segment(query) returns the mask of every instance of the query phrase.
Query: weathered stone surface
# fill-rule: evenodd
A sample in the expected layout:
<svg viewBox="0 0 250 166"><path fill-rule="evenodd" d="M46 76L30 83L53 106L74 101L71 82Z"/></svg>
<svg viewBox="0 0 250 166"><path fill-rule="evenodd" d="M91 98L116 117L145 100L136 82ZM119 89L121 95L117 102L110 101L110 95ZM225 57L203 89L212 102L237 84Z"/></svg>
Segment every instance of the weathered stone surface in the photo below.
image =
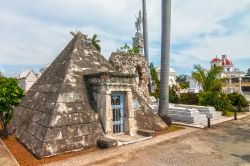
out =
<svg viewBox="0 0 250 166"><path fill-rule="evenodd" d="M132 94L133 92L133 100L136 100L138 103L139 104L137 108L133 108L135 109L135 118L137 123L138 129L139 130L150 130L157 131L165 129L168 127L166 123L156 114L154 114L152 109L144 99L132 88L133 89Z"/></svg>
<svg viewBox="0 0 250 166"><path fill-rule="evenodd" d="M118 144L117 140L112 139L110 138L104 137L97 140L97 146L101 148L105 148L103 149L113 147L118 145Z"/></svg>
<svg viewBox="0 0 250 166"><path fill-rule="evenodd" d="M145 57L140 54L136 54L120 53L114 52L109 59L109 61L114 67L117 71L124 73L132 74L136 74L138 76L137 77L134 82L135 82L135 87L138 93L146 99L146 101L149 96L148 87L149 71L147 62L145 58Z"/></svg>
<svg viewBox="0 0 250 166"><path fill-rule="evenodd" d="M172 120L179 121L187 123L194 123L203 122L207 120L206 116L205 114L201 114L197 109L190 108L176 107L170 106L169 109L169 114Z"/></svg>
<svg viewBox="0 0 250 166"><path fill-rule="evenodd" d="M74 151L84 149L96 145L98 139L104 137L104 127L101 123L100 118L96 109L98 104L103 102L100 97L93 97L93 91L98 90L93 87L96 85L104 85L108 87L104 93L101 89L100 94L109 98L104 102L109 105L104 108L103 112L108 111L112 112L111 107L110 92L119 90L126 93L129 100L137 101L136 108L133 108L133 102L129 101L126 106L129 125L131 133L136 133L137 128L149 130L161 130L167 127L158 115L155 115L150 107L145 100L148 96L147 85L148 70L145 58L139 55L128 56L126 60L131 61L131 65L126 65L126 61L122 60L119 54L112 54L113 60L121 60L122 64L118 63L118 66L113 67L92 45L86 42L87 37L79 32L74 38L51 64L44 72L34 85L29 90L19 106L15 108L14 115L9 127L14 133L17 139L27 147L36 157L40 158L70 151ZM133 74L139 74L140 80L134 86ZM106 123L112 124L112 114L107 116ZM98 75L98 77L91 77L92 80L85 80L89 75ZM115 68L121 66L121 71ZM112 128L108 131L112 133Z"/></svg>
<svg viewBox="0 0 250 166"><path fill-rule="evenodd" d="M66 151L77 150L95 145L97 139L103 137L103 133L101 124L97 114L91 104L84 80L84 75L106 71L113 71L115 70L109 63L92 45L86 44L86 37L79 32L74 38L51 64L37 81L30 89L22 100L21 105L15 108L14 117L9 127L13 131L18 139L36 156L40 158L66 152Z"/></svg>
<svg viewBox="0 0 250 166"><path fill-rule="evenodd" d="M155 135L155 131L147 130L139 130L138 129L137 134L140 135L147 137L151 137L149 136L154 137Z"/></svg>

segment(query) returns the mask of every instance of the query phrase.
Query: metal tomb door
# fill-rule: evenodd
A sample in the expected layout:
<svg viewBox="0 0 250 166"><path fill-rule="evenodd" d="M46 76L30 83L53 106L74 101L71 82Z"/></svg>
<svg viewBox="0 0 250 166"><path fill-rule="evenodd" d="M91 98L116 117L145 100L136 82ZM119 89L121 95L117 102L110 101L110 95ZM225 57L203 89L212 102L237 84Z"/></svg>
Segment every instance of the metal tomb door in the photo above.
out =
<svg viewBox="0 0 250 166"><path fill-rule="evenodd" d="M112 93L111 98L112 109L113 121L112 120L113 128L113 133L123 133L124 131L124 100L124 94L122 93L114 92L116 93Z"/></svg>

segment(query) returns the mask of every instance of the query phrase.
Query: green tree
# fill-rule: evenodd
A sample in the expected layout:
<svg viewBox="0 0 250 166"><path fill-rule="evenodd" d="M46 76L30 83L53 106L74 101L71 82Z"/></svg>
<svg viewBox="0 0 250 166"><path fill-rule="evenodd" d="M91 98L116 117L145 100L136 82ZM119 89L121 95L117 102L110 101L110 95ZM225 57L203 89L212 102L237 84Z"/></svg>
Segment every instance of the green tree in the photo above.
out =
<svg viewBox="0 0 250 166"><path fill-rule="evenodd" d="M154 86L154 92L149 93L156 98L159 99L160 91L160 81L158 77L158 75L156 71L156 69L153 64L154 63L150 63L150 67L149 65L151 77L152 81L152 83Z"/></svg>
<svg viewBox="0 0 250 166"><path fill-rule="evenodd" d="M177 75L176 80L178 83L183 82L188 82L188 75L182 74L178 76Z"/></svg>
<svg viewBox="0 0 250 166"><path fill-rule="evenodd" d="M238 112L241 112L241 109L245 107L249 106L249 103L243 95L236 93L230 93L232 94L228 94L228 97L231 102L232 105L238 109Z"/></svg>
<svg viewBox="0 0 250 166"><path fill-rule="evenodd" d="M195 93L187 92L189 93L181 93L180 96L180 103L183 104L194 105L198 105L199 103L199 94Z"/></svg>
<svg viewBox="0 0 250 166"><path fill-rule="evenodd" d="M169 86L169 102L172 103L180 103L180 98L178 94L177 93L178 89L176 85L172 85L174 86Z"/></svg>
<svg viewBox="0 0 250 166"><path fill-rule="evenodd" d="M99 51L97 52L101 52L101 48L99 42L100 44L100 40L96 38L98 37L96 36L98 35L94 34L91 39L91 42L94 47ZM74 31L70 31L70 33L72 36L76 36L77 33L81 31L76 30L74 33Z"/></svg>
<svg viewBox="0 0 250 166"><path fill-rule="evenodd" d="M120 47L120 49L117 49L117 52L128 53L132 53L136 54L140 53L140 51L138 47L131 47L126 43L125 42L124 46Z"/></svg>
<svg viewBox="0 0 250 166"><path fill-rule="evenodd" d="M199 65L194 65L194 70L196 70L192 72L192 76L202 87L204 92L211 91L221 91L222 87L220 78L219 80L217 75L223 71L223 68L221 67L214 67L209 70L207 70L203 68Z"/></svg>
<svg viewBox="0 0 250 166"><path fill-rule="evenodd" d="M187 89L189 86L188 79L188 75L183 74L178 76L177 75L176 80L179 84L182 90L183 89Z"/></svg>
<svg viewBox="0 0 250 166"><path fill-rule="evenodd" d="M150 63L150 67L149 65L150 70L151 78L153 82L155 82L159 81L158 75L156 69L157 68L155 68L153 63Z"/></svg>
<svg viewBox="0 0 250 166"><path fill-rule="evenodd" d="M95 34L94 34L91 40L92 41L92 45L99 51L97 52L101 52L101 48L99 44L101 42L99 41L101 40L97 39L97 35Z"/></svg>
<svg viewBox="0 0 250 166"><path fill-rule="evenodd" d="M2 124L3 130L3 136L6 137L7 137L7 126L12 118L14 106L16 106L20 103L20 99L24 96L24 92L23 91L18 85L18 83L16 79L14 78L9 78L1 77L0 80L1 80L0 83L0 123Z"/></svg>
<svg viewBox="0 0 250 166"><path fill-rule="evenodd" d="M189 87L189 83L187 82L180 82L179 85L181 88L182 89L187 89Z"/></svg>

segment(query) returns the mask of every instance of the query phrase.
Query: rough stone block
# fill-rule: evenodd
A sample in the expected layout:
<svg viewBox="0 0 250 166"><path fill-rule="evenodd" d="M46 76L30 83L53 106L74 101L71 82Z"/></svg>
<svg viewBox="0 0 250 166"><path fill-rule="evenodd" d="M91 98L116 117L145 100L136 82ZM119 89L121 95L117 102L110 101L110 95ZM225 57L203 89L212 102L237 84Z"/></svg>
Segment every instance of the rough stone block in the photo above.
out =
<svg viewBox="0 0 250 166"><path fill-rule="evenodd" d="M110 138L104 137L97 140L97 146L101 148L105 148L103 149L107 148L114 147L118 145L118 142L115 140Z"/></svg>
<svg viewBox="0 0 250 166"><path fill-rule="evenodd" d="M138 129L137 134L140 135L147 137L151 137L149 136L154 137L155 135L155 131L147 130L139 130Z"/></svg>

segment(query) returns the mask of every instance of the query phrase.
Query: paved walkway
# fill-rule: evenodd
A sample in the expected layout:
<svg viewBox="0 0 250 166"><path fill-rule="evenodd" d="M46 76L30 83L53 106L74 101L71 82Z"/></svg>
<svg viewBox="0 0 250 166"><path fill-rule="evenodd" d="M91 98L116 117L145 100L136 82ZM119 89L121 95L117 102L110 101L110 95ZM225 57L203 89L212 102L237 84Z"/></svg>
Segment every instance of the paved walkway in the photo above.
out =
<svg viewBox="0 0 250 166"><path fill-rule="evenodd" d="M4 144L0 138L0 166L19 166L19 165L12 155L11 154Z"/></svg>
<svg viewBox="0 0 250 166"><path fill-rule="evenodd" d="M79 156L71 158L65 160L47 164L45 165L50 166L69 166L73 165L76 166L80 166L92 164L97 162L101 162L104 160L111 159L109 158L115 157L119 158L124 155L132 153L136 151L141 151L147 147L151 145L154 145L167 140L181 136L185 135L186 134L200 130L201 129L193 128L187 128L185 129L161 135L158 136L146 141L136 142L138 143L130 144L125 146L121 146L104 150L99 151L88 154L87 155Z"/></svg>
<svg viewBox="0 0 250 166"><path fill-rule="evenodd" d="M128 154L98 163L92 164L92 166L250 166L250 116L241 119L236 121L231 121L220 124L214 126L210 129L205 129L180 137L163 142L159 144L153 145L142 150L138 150Z"/></svg>

